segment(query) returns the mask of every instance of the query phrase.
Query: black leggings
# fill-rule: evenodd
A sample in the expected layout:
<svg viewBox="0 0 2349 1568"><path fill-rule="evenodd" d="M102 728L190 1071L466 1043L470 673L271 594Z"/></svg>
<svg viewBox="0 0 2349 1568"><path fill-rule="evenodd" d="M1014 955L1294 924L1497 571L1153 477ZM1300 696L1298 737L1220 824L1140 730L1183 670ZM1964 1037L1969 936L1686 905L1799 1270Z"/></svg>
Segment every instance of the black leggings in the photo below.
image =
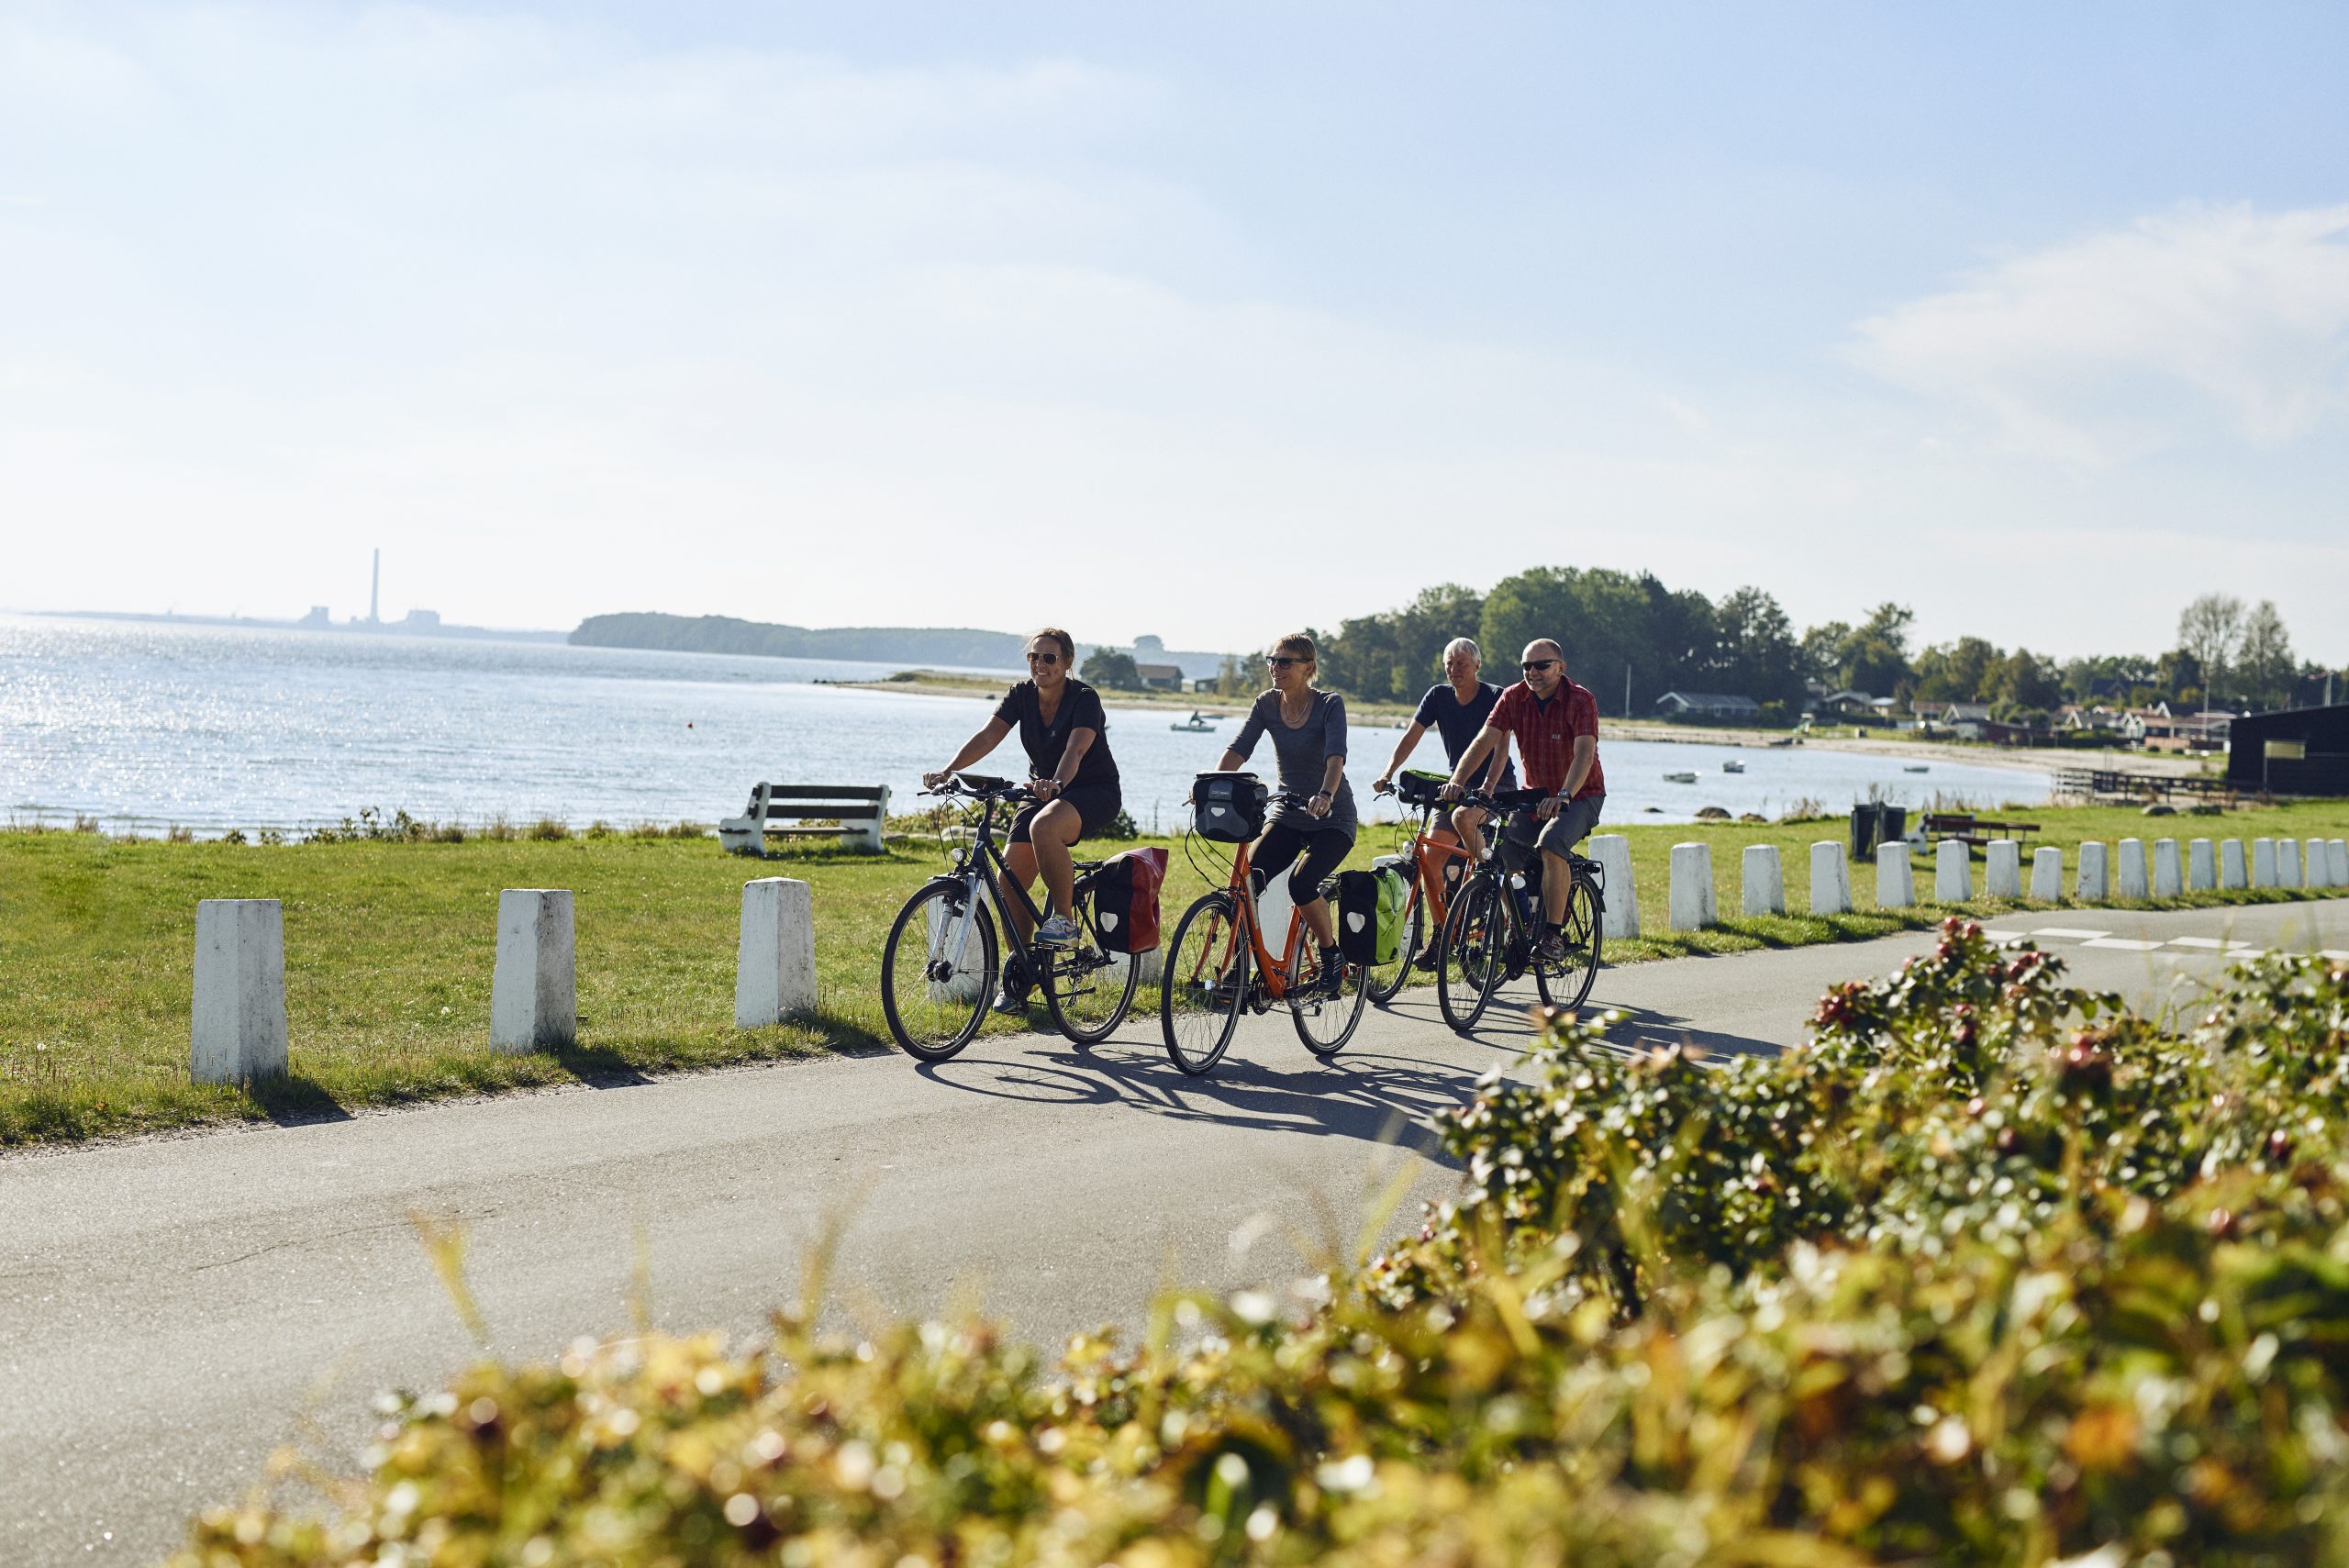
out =
<svg viewBox="0 0 2349 1568"><path fill-rule="evenodd" d="M1319 896L1320 884L1344 861L1353 843L1353 833L1327 828L1313 832L1301 831L1285 822L1275 822L1259 840L1251 864L1259 891L1302 852L1303 860L1289 880L1292 902L1300 906Z"/></svg>

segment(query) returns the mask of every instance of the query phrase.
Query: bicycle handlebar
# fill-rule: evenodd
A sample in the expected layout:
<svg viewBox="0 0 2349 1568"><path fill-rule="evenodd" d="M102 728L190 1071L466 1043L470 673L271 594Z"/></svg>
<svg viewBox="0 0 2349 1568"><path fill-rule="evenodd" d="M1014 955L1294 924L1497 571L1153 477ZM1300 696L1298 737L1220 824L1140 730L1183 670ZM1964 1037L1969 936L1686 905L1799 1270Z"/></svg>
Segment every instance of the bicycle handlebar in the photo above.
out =
<svg viewBox="0 0 2349 1568"><path fill-rule="evenodd" d="M926 788L918 792L922 795L943 796L962 795L976 799L1011 799L1033 794L1030 785L992 776L960 773L952 776L944 784L934 789Z"/></svg>

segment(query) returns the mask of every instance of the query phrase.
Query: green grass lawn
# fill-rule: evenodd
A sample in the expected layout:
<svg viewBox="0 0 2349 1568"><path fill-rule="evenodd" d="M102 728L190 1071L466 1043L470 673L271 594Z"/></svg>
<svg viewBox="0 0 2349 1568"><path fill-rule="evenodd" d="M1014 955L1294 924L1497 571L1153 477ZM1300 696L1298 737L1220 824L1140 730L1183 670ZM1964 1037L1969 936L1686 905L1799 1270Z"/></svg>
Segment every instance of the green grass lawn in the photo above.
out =
<svg viewBox="0 0 2349 1568"><path fill-rule="evenodd" d="M759 865L723 855L710 840L639 839L260 846L116 841L83 833L0 832L0 1145L118 1135L227 1119L330 1116L342 1108L886 1044L875 988L881 942L903 898L943 862L935 845L906 844L878 857L812 850ZM1631 837L1643 938L1609 947L1610 962L1866 938L1940 919L1942 907L1876 911L1872 864L1854 867L1854 915L1738 917L1741 852L1751 842L1780 844L1789 907L1807 907L1810 842L1846 836L1843 823L1669 827L1605 824ZM292 1078L251 1090L192 1084L187 1074L195 910L199 898L241 896L284 901ZM560 1054L495 1055L486 1048L497 893L530 885L575 892L580 1045ZM807 1023L747 1032L732 1026L732 992L741 883L760 873L801 876L815 885L819 1013ZM2078 841L2138 837L2349 836L2349 801L2153 820L2130 808L2033 809L2070 866ZM1721 924L1700 933L1665 932L1670 845L1699 838L1712 845ZM1206 884L1177 849L1166 897L1166 928ZM1355 846L1355 864L1395 847L1393 828L1367 828ZM2310 895L2273 891L2223 895L2230 902ZM1931 864L1919 861L1920 893L1931 894Z"/></svg>

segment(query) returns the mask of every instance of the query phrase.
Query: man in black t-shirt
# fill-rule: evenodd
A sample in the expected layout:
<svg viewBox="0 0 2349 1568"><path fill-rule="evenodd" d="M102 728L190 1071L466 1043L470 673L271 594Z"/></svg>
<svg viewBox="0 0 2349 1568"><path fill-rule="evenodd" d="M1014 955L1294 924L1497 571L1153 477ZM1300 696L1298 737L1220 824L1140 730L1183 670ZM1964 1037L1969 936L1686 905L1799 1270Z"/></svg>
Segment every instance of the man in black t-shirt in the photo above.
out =
<svg viewBox="0 0 2349 1568"><path fill-rule="evenodd" d="M1447 645L1442 657L1446 681L1431 686L1422 698L1383 774L1375 781L1374 790L1385 792L1431 726L1438 729L1450 764L1454 766L1482 728L1499 696L1499 688L1480 681L1481 655L1474 640L1461 636ZM1446 820L1464 848L1474 855L1482 854L1480 826L1486 813L1477 807L1454 807ZM1506 744L1496 750L1483 783L1484 792L1516 787L1516 775Z"/></svg>

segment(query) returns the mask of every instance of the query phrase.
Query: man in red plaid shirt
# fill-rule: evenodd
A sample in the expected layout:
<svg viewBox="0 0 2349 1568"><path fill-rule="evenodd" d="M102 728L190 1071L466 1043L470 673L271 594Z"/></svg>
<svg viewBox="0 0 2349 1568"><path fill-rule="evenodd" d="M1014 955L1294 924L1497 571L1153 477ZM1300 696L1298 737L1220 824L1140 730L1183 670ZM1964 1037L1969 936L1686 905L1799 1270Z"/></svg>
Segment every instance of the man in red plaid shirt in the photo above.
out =
<svg viewBox="0 0 2349 1568"><path fill-rule="evenodd" d="M1560 928L1572 882L1568 852L1597 826L1604 803L1604 780L1597 751L1598 704L1592 692L1566 678L1561 644L1546 638L1528 644L1521 657L1522 680L1503 692L1481 731L1461 758L1443 794L1455 799L1488 754L1513 734L1523 760L1526 785L1547 793L1537 805L1512 812L1504 837L1520 857L1538 846L1542 861L1542 895L1544 921L1539 948L1544 959L1562 962L1567 956Z"/></svg>

